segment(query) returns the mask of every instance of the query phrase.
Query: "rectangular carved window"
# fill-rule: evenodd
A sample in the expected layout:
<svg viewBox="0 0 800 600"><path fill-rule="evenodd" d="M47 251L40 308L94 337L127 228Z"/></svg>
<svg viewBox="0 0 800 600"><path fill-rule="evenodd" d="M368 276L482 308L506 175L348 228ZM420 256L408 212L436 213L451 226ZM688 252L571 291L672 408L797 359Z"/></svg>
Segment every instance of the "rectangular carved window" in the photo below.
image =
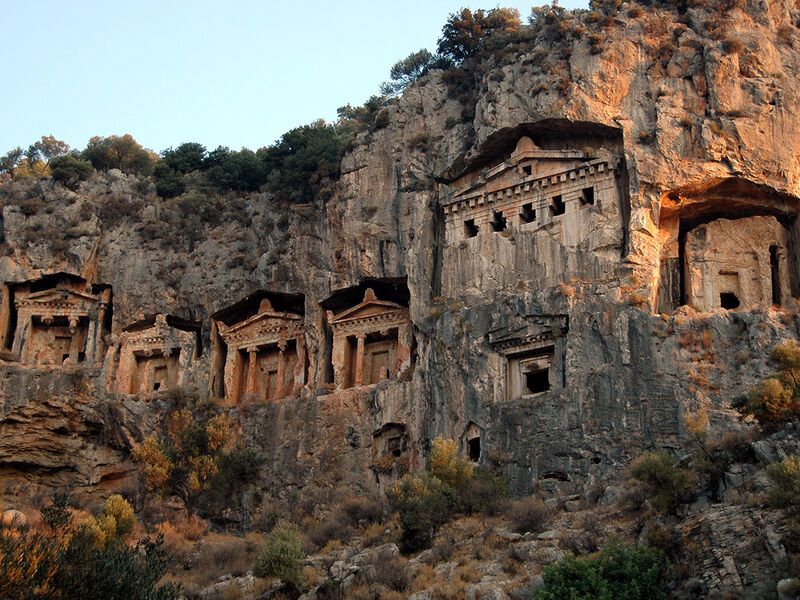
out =
<svg viewBox="0 0 800 600"><path fill-rule="evenodd" d="M551 198L550 209L551 216L557 216L565 214L565 205L563 199L561 195L558 195Z"/></svg>

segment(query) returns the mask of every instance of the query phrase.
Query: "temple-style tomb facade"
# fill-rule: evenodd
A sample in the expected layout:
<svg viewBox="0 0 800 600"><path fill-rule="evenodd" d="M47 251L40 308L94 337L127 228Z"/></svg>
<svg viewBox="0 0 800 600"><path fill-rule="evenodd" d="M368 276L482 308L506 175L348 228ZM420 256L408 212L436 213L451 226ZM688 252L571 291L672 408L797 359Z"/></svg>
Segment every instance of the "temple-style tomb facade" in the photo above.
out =
<svg viewBox="0 0 800 600"><path fill-rule="evenodd" d="M22 364L56 366L60 365L93 367L101 366L104 358L104 335L107 331L107 312L110 308L111 290L109 286L93 285L74 275L60 274L18 284L13 287L13 307L16 318L13 324L13 342L11 348Z"/></svg>
<svg viewBox="0 0 800 600"><path fill-rule="evenodd" d="M262 298L257 314L232 325L227 325L221 321L216 322L219 334L227 347L224 370L225 399L231 403L237 403L247 396L258 401L277 399L298 393L304 384L307 366L303 319L302 315L276 311L268 298Z"/></svg>
<svg viewBox="0 0 800 600"><path fill-rule="evenodd" d="M335 390L375 384L388 379L395 379L411 365L411 353L413 336L407 308L399 304L377 299L372 289L367 289L361 303L338 314L328 313L328 322L333 332L332 358Z"/></svg>
<svg viewBox="0 0 800 600"><path fill-rule="evenodd" d="M119 364L116 375L116 392L126 394L149 393L174 389L182 385L190 365L200 354L200 323L188 321L170 315L158 314L123 328L121 335Z"/></svg>

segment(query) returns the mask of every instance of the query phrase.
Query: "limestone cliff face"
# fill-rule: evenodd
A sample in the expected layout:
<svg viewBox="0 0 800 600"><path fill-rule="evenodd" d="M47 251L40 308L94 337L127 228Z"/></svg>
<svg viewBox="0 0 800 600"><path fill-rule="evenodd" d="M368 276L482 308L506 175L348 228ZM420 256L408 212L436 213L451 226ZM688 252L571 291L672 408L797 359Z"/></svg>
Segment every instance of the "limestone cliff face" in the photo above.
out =
<svg viewBox="0 0 800 600"><path fill-rule="evenodd" d="M344 158L337 192L328 203L276 207L265 194L215 202L213 213L196 214L195 206L158 200L146 184L112 170L72 192L50 182L6 184L3 216L4 339L14 337L11 291L21 283L62 271L114 290L103 362L86 371L86 389L77 406L62 367L8 365L2 399L0 465L20 477L68 472L83 486L130 472L125 451L154 427L164 394L124 395L115 387L124 328L158 312L200 324L198 352L181 377L182 388L199 396L226 397L226 351L211 314L226 327L260 313L237 302L263 290L302 316L302 342L307 350L301 384L279 400L228 403L239 439L269 455L252 505L293 498L298 489L376 489L406 468L420 466L431 438L453 437L478 461L502 470L516 493L553 488L578 488L609 477L649 446L679 447L685 413L707 408L713 427L733 424L729 402L767 372L767 351L780 339L797 337L800 324L792 309L800 285L796 219L800 192L798 146L798 10L792 2L770 1L730 9L720 16L706 8L691 8L680 19L674 11L650 9L635 17L623 9L603 31L598 53L588 41L530 44L522 54L485 63L471 105L461 104L442 71L431 72L388 107L388 126L362 134ZM365 346L393 341L388 327L366 330L366 339L337 358L329 319L360 303L368 287L382 300L407 305L410 322L410 368L380 367L378 346L366 351L377 383L336 389L333 360L354 371ZM745 261L693 241L690 255L711 268L692 270L685 253L687 235L722 218L742 223L733 231L746 247L758 245L744 221L774 217L775 239ZM268 379L272 360L286 360L277 341L263 341L244 351ZM693 311L689 272L707 272L709 303ZM116 402L114 419L98 408ZM58 435L64 418L69 441ZM238 384L246 395L247 369ZM104 433L114 426L113 444Z"/></svg>

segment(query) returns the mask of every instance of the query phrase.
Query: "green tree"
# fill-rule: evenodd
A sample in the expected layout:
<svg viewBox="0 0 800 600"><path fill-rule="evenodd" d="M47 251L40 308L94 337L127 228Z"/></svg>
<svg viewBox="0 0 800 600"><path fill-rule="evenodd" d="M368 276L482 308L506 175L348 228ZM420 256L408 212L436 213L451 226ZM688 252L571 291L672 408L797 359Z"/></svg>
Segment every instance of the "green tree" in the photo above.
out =
<svg viewBox="0 0 800 600"><path fill-rule="evenodd" d="M586 557L576 557L569 552L558 564L543 567L544 586L534 594L535 600L661 600L667 596L660 586L662 560L657 552L647 547L628 547L622 544L611 542L599 554Z"/></svg>
<svg viewBox="0 0 800 600"><path fill-rule="evenodd" d="M94 169L88 161L81 160L78 156L71 154L57 156L51 159L49 165L51 176L56 180L67 186L74 186L77 182L86 180L94 173Z"/></svg>
<svg viewBox="0 0 800 600"><path fill-rule="evenodd" d="M258 154L268 175L267 186L277 199L289 200L296 202L310 202L338 177L340 153L345 141L334 126L326 124L324 120L319 120L314 123L293 129L285 134L272 146L258 150Z"/></svg>
<svg viewBox="0 0 800 600"><path fill-rule="evenodd" d="M83 158L89 161L97 170L107 170L115 168L129 174L151 175L155 160L152 153L144 148L129 134L121 136L114 135L106 137L96 136L91 138L82 154Z"/></svg>
<svg viewBox="0 0 800 600"><path fill-rule="evenodd" d="M163 161L173 170L182 174L202 169L207 153L206 147L201 144L192 142L181 144L181 145L174 149L170 148L161 153Z"/></svg>
<svg viewBox="0 0 800 600"><path fill-rule="evenodd" d="M0 174L6 174L13 179L15 174L15 170L24 155L24 151L20 146L9 151L0 158Z"/></svg>
<svg viewBox="0 0 800 600"><path fill-rule="evenodd" d="M746 395L734 399L732 405L744 416L753 416L763 428L769 431L775 430L787 422L800 420L800 348L795 340L779 343L771 352L770 359L777 368L777 372L772 376L765 379Z"/></svg>
<svg viewBox="0 0 800 600"><path fill-rule="evenodd" d="M266 173L263 163L255 153L248 149L243 149L239 151L230 151L226 148L220 147L209 155L204 164L206 171L206 176L209 182L222 190L257 191L266 181Z"/></svg>
<svg viewBox="0 0 800 600"><path fill-rule="evenodd" d="M382 94L393 95L400 93L411 83L417 81L420 77L426 73L434 61L434 56L426 49L422 49L409 55L404 59L400 60L393 65L390 71L390 82L385 82L381 87Z"/></svg>
<svg viewBox="0 0 800 600"><path fill-rule="evenodd" d="M478 10L474 12L464 7L460 12L451 14L442 30L442 36L438 42L438 52L458 64L468 57L474 55L484 47L488 38L493 37L501 38L518 33L521 27L520 15L518 9L497 7L488 11Z"/></svg>
<svg viewBox="0 0 800 600"><path fill-rule="evenodd" d="M186 188L183 173L171 168L168 163L162 160L156 163L153 172L157 194L163 198L172 198L180 195L185 192Z"/></svg>

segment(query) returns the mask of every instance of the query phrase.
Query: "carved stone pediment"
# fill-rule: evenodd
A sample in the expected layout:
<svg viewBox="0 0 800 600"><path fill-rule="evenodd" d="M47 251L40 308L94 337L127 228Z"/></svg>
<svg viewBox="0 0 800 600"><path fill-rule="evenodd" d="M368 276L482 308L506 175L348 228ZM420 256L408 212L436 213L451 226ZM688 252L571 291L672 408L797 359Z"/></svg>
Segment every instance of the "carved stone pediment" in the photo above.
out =
<svg viewBox="0 0 800 600"><path fill-rule="evenodd" d="M97 296L84 292L80 292L66 288L56 288L26 295L16 300L15 305L17 309L26 309L34 313L40 312L56 316L76 313L86 314L93 308L100 304L108 304L104 300Z"/></svg>
<svg viewBox="0 0 800 600"><path fill-rule="evenodd" d="M519 320L489 332L489 344L495 350L502 353L513 352L551 343L557 338L565 336L568 328L568 317L564 315L548 315L544 316L534 316Z"/></svg>
<svg viewBox="0 0 800 600"><path fill-rule="evenodd" d="M228 327L220 321L218 325L220 335L228 346L237 347L274 343L301 335L303 331L303 320L301 316L293 313L280 312L274 311L268 301L262 301L262 305L258 314Z"/></svg>
<svg viewBox="0 0 800 600"><path fill-rule="evenodd" d="M121 333L122 347L135 352L158 349L166 355L172 350L193 339L195 334L190 331L171 326L168 322L166 314L157 314L152 325L143 329L125 330Z"/></svg>
<svg viewBox="0 0 800 600"><path fill-rule="evenodd" d="M407 308L393 302L378 300L372 290L368 289L365 294L364 299L361 303L334 316L329 316L329 322L332 328L336 331L346 332L350 330L359 331L377 330L402 324L407 323L409 319Z"/></svg>

